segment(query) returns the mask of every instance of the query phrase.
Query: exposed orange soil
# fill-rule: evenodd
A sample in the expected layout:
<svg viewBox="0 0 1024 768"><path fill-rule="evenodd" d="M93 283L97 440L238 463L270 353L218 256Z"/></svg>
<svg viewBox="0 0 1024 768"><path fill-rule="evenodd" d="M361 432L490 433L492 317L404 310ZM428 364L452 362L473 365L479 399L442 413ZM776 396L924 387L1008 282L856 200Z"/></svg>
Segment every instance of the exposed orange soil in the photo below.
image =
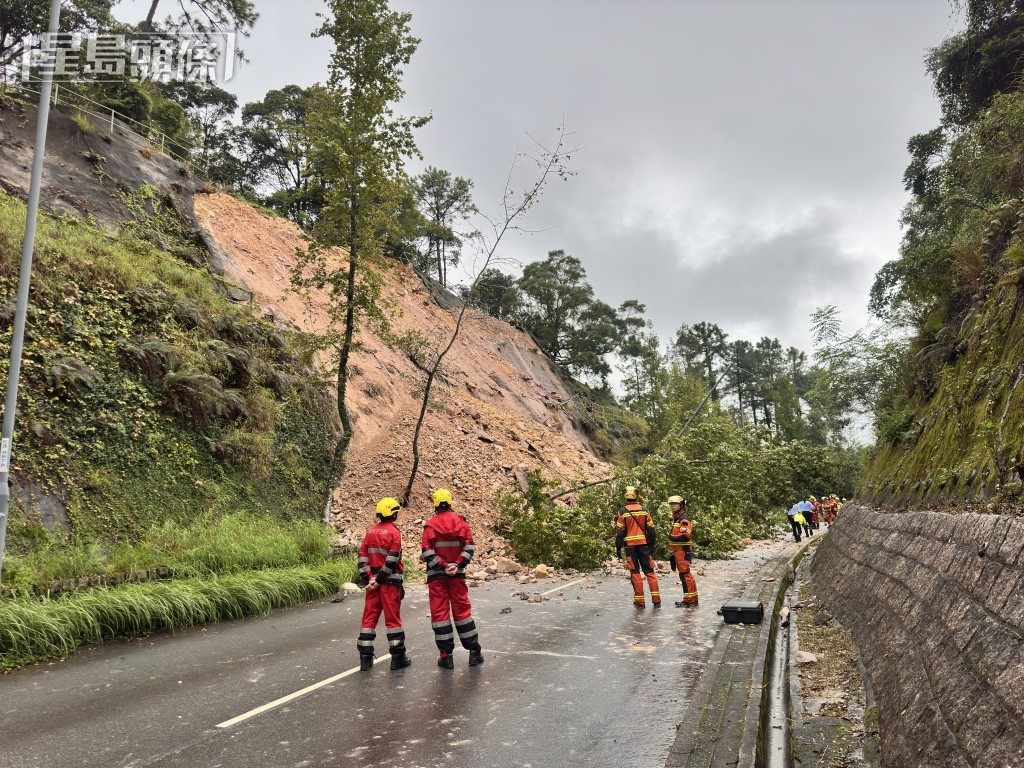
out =
<svg viewBox="0 0 1024 768"><path fill-rule="evenodd" d="M560 404L571 397L552 364L526 333L488 316L469 311L457 341L442 367L443 380L435 384L432 399L439 408L428 412L420 442L420 469L404 527L410 554L418 551L418 524L431 513L429 494L440 485L452 489L457 507L475 529L479 555L510 554L507 543L493 531L498 516L494 500L497 487L514 483L516 474L537 467L555 477L595 479L606 476L610 468L591 453L585 437L577 431ZM355 425L346 474L334 497L329 519L336 531L355 540L373 520L374 505L381 496L400 496L412 465L411 442L424 376L403 353L385 344L378 336L364 329L357 336L362 345L352 359L347 402ZM291 271L303 242L299 229L286 220L268 216L226 194L197 194L194 207L200 223L234 260L234 279L251 289L255 301L280 323L321 335L330 329L326 295L314 293L308 300L289 290ZM438 306L413 270L397 262L387 271L385 292L397 304L390 323L397 334L415 328L440 346L446 343L455 325L455 314ZM345 254L339 250L337 263L344 264Z"/></svg>

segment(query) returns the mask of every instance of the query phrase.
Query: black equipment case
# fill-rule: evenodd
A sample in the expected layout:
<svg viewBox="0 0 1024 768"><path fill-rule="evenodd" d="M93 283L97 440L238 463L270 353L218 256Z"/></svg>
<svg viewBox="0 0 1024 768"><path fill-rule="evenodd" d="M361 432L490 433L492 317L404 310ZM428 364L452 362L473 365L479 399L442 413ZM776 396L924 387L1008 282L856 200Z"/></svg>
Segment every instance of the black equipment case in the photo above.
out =
<svg viewBox="0 0 1024 768"><path fill-rule="evenodd" d="M732 624L742 623L747 624L760 624L764 616L764 608L762 602L746 600L730 600L722 606L718 612L722 615L725 622Z"/></svg>

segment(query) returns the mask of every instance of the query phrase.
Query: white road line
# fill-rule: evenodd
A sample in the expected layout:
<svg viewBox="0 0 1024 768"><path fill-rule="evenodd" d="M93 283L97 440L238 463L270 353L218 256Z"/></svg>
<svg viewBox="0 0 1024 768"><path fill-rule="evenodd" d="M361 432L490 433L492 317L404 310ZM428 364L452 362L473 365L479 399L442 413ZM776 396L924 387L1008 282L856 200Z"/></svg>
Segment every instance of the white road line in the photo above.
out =
<svg viewBox="0 0 1024 768"><path fill-rule="evenodd" d="M252 710L216 725L217 728L225 729L296 699L316 690L353 674L359 671L359 667L355 667L326 679ZM540 594L547 595L585 581L589 577L583 577L576 580L553 588Z"/></svg>
<svg viewBox="0 0 1024 768"><path fill-rule="evenodd" d="M228 728L250 718L275 708L355 673L359 671L359 667L355 667L314 684L245 713L216 725L216 728Z"/></svg>
<svg viewBox="0 0 1024 768"><path fill-rule="evenodd" d="M586 576L581 578L554 588L540 594L543 596L559 591L568 587L579 583L588 579Z"/></svg>

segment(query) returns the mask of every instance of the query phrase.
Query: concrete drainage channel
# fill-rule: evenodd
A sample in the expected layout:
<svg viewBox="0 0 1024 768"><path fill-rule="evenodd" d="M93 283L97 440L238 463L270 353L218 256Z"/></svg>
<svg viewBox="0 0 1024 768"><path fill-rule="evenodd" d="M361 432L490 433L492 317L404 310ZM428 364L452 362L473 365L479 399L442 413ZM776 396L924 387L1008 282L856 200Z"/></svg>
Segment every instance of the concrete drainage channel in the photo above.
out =
<svg viewBox="0 0 1024 768"><path fill-rule="evenodd" d="M863 706L857 706L856 697L845 701L845 713L815 714L806 703L835 703L823 698L803 699L809 693L801 687L807 681L800 675L794 674L793 656L799 656L802 637L797 626L797 610L810 610L815 603L814 596L804 597L808 576L800 562L823 537L817 537L801 548L788 564L774 601L766 648L755 757L745 765L757 768L792 768L805 765L843 765L879 768L880 762L876 729L865 728L870 712L875 711L871 680L855 648L845 640L856 660L854 675L863 686ZM842 658L842 640L838 638L839 646L829 646L829 658ZM849 727L860 719L860 738L849 739ZM822 627L833 619L829 614L820 614L812 624L819 626L818 617L825 615ZM797 601L791 613L787 605L793 600ZM822 638L817 634L816 639L819 646ZM826 764L825 755L831 755ZM847 685L857 685L847 680Z"/></svg>
<svg viewBox="0 0 1024 768"><path fill-rule="evenodd" d="M811 546L819 542L821 538L810 541L790 560L771 611L771 621L762 689L757 745L754 766L758 768L791 768L793 764L792 753L791 705L789 665L791 639L794 623L789 615L783 616L783 608L800 562Z"/></svg>

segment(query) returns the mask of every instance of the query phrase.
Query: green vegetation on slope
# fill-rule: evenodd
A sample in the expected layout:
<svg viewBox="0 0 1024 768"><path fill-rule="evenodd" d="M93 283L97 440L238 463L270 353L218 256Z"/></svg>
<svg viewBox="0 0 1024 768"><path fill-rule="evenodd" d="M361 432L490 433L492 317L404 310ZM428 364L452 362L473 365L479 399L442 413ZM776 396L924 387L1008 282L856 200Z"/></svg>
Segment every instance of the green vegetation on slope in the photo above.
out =
<svg viewBox="0 0 1024 768"><path fill-rule="evenodd" d="M208 273L168 255L137 235L147 227L128 228L116 239L74 218L41 217L24 358L13 471L19 485L44 490L66 506L68 530L45 531L35 505L14 505L7 544L15 555L51 547L53 538L110 549L137 540L152 527L171 520L184 526L203 515L213 518L229 513L318 518L328 491L324 480L333 444L329 400L302 360L301 339L281 332L246 306L231 304ZM9 340L25 205L0 195L0 329ZM6 378L7 355L0 362L0 378Z"/></svg>
<svg viewBox="0 0 1024 768"><path fill-rule="evenodd" d="M1003 93L974 94L968 123L948 103L943 127L911 140L912 162L904 179L913 197L904 214L906 231L900 257L879 271L872 294L873 307L880 315L910 330L911 340L902 361L901 375L879 393L876 417L881 443L867 476L866 492L874 499L896 504L993 498L1017 499L1024 470L1021 447L1024 443L1024 391L1018 386L1024 372L1024 320L1019 316L1024 297L1024 199L1021 188L1024 159L1024 94L1016 89ZM1024 11L1003 9L1019 23L1024 21ZM968 66L956 61L945 66ZM1014 65L1024 74L1024 63Z"/></svg>

